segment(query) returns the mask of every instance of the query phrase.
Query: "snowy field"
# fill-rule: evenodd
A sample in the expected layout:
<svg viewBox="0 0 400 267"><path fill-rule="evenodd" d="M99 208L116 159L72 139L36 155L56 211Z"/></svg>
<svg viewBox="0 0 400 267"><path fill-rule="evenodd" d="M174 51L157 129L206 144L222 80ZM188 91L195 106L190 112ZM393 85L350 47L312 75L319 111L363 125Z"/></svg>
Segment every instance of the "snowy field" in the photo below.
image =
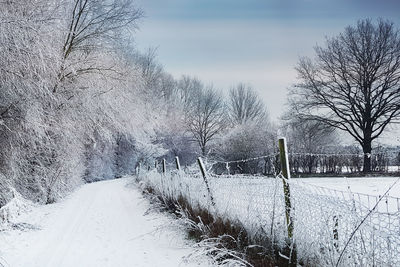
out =
<svg viewBox="0 0 400 267"><path fill-rule="evenodd" d="M308 184L325 187L331 189L346 191L350 190L355 193L360 193L372 195L377 196L381 195L399 178L395 177L372 177L350 178L336 177L338 178L293 178L293 180L300 181ZM398 182L390 191L388 194L389 196L396 197L400 198L400 182Z"/></svg>
<svg viewBox="0 0 400 267"><path fill-rule="evenodd" d="M127 179L119 179L84 185L66 199L56 204L41 206L29 205L30 212L14 218L7 229L3 229L0 233L0 263L6 267L95 267L154 266L165 267L209 265L205 261L201 264L184 262L184 257L193 252L181 231L173 224L172 219L155 212L146 213L150 206L148 202L136 188L126 185L131 181Z"/></svg>
<svg viewBox="0 0 400 267"><path fill-rule="evenodd" d="M375 206L381 196L383 196L388 189L393 185L393 186L390 190L377 205L376 209L381 212L391 213L400 212L400 182L398 177L372 177L350 178L294 178L293 183L308 184L316 187L313 189L319 192L319 193L346 199L353 198L357 203L361 204L370 210Z"/></svg>

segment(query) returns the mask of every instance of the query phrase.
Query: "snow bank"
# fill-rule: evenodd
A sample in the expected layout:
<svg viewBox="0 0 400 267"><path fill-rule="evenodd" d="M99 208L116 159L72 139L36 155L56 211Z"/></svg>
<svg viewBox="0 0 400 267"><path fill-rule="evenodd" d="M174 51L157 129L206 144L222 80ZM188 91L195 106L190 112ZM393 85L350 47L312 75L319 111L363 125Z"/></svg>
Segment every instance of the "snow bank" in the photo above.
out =
<svg viewBox="0 0 400 267"><path fill-rule="evenodd" d="M7 204L0 208L0 222L1 228L5 227L11 223L20 215L27 212L31 210L34 205L31 201L24 199L16 190L12 188L12 193L14 197L10 200Z"/></svg>

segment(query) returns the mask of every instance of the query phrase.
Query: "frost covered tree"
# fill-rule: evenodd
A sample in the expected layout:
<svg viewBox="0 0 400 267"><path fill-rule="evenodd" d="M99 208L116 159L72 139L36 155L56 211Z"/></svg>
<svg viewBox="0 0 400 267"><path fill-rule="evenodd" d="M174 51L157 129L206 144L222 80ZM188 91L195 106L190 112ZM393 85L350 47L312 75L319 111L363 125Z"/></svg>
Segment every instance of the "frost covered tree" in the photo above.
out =
<svg viewBox="0 0 400 267"><path fill-rule="evenodd" d="M338 137L335 128L329 126L321 123L318 121L304 120L298 117L293 116L293 112L288 112L284 117L283 130L288 139L289 150L295 153L303 153L307 155L295 155L290 158L292 168L297 172L301 171L302 172L312 173L317 171L319 157L315 154L321 154L331 152L337 143Z"/></svg>
<svg viewBox="0 0 400 267"><path fill-rule="evenodd" d="M225 108L223 99L220 93L211 86L204 88L195 93L197 98L193 100L188 108L186 116L186 123L189 130L192 135L192 137L198 144L203 156L207 156L209 142L213 140L225 127L226 123Z"/></svg>
<svg viewBox="0 0 400 267"><path fill-rule="evenodd" d="M114 42L127 32L137 27L137 22L142 16L142 11L134 6L132 1L128 0L110 0L106 1L98 0L74 0L68 2L65 8L66 16L63 25L66 28L62 30L64 38L62 48L60 70L58 74L58 82L53 88L53 92L57 92L58 83L63 82L67 78L72 78L77 75L96 72L113 71L113 64L100 64L105 62L99 59L99 52L106 52L105 49L110 47Z"/></svg>
<svg viewBox="0 0 400 267"><path fill-rule="evenodd" d="M15 188L26 197L41 201L50 201L53 189L59 185L55 182L59 177L63 177L69 167L61 168L59 162L53 155L57 150L57 146L53 140L61 137L63 133L59 131L57 127L51 129L50 125L57 122L52 109L59 104L58 99L50 94L50 88L55 79L58 60L57 55L57 48L59 44L57 30L57 18L60 14L57 1L31 1L8 1L1 4L0 33L0 55L2 59L0 63L0 109L1 159L1 171L7 179L8 186ZM75 170L79 172L79 165ZM69 162L74 165L74 160ZM58 152L64 152L62 148Z"/></svg>
<svg viewBox="0 0 400 267"><path fill-rule="evenodd" d="M204 85L202 81L195 77L192 77L187 75L183 75L177 82L177 84L176 97L181 104L182 104L182 108L186 111L190 111L190 110L193 106L193 104L197 102L199 100L200 96L204 89Z"/></svg>
<svg viewBox="0 0 400 267"><path fill-rule="evenodd" d="M349 133L362 147L364 154L364 161L363 172L371 172L371 158L372 142L382 134L390 123L399 121L400 117L400 39L399 30L389 21L380 20L375 24L367 19L358 21L357 25L347 27L344 32L335 37L328 38L324 47L319 46L315 48L316 56L314 60L307 58L301 59L297 67L300 82L291 91L291 102L298 107L297 113L303 118L321 122Z"/></svg>
<svg viewBox="0 0 400 267"><path fill-rule="evenodd" d="M203 84L196 78L185 75L178 79L180 80L167 82L172 90L165 90L165 92L170 92L170 94L161 98L164 102L163 107L165 114L163 117L163 124L162 129L159 133L159 138L164 147L168 149L168 153L165 156L167 160L172 161L177 155L180 159L182 165L189 165L195 162L199 149L193 139L193 134L189 130L187 118L191 112L194 105L199 98L198 96L200 91L203 90Z"/></svg>
<svg viewBox="0 0 400 267"><path fill-rule="evenodd" d="M229 96L227 100L227 118L229 126L224 133L222 138L219 143L218 156L228 161L244 159L256 157L272 153L274 144L269 140L277 140L273 137L276 132L269 119L265 105L253 88L240 82L237 86L231 88L229 92ZM258 161L253 162L237 164L231 167L233 171L237 171L249 173L254 173L266 167L260 166Z"/></svg>
<svg viewBox="0 0 400 267"><path fill-rule="evenodd" d="M218 156L222 158L226 161L234 161L258 157L272 154L276 152L277 146L276 148L277 133L276 128L269 121L265 121L261 124L256 121L248 121L248 122L234 126L225 132L218 145ZM239 162L228 165L230 173L260 173L271 174L272 170L273 158L269 157L257 160L251 160L247 162ZM226 168L226 166L221 166L222 168Z"/></svg>
<svg viewBox="0 0 400 267"><path fill-rule="evenodd" d="M261 121L267 117L265 106L253 88L242 83L240 83L236 86L231 88L229 92L228 108L229 114L229 118L232 125L238 125L243 124L250 121Z"/></svg>
<svg viewBox="0 0 400 267"><path fill-rule="evenodd" d="M7 188L13 187L25 197L43 203L50 203L82 182L84 178L105 179L131 171L139 158L157 157L165 151L154 142L158 120L154 110L146 106L146 99L142 93L144 84L143 79L134 63L126 61L118 45L135 26L142 13L132 5L131 1L115 0L110 1L80 0L69 1L39 0L7 1L1 4L0 31L0 89L0 144L2 148L0 152L0 186ZM4 204L11 195L3 192L0 202Z"/></svg>

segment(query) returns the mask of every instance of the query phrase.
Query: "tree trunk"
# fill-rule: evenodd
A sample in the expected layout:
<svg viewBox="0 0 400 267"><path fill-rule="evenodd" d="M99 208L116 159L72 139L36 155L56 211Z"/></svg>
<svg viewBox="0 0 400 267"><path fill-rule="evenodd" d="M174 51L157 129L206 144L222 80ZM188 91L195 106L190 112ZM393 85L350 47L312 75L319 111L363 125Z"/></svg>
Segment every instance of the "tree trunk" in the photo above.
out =
<svg viewBox="0 0 400 267"><path fill-rule="evenodd" d="M363 172L366 173L370 173L371 171L371 158L372 144L371 146L372 141L369 139L365 139L363 145L364 160L363 165Z"/></svg>
<svg viewBox="0 0 400 267"><path fill-rule="evenodd" d="M201 148L202 157L206 157L206 147L204 143L203 145L202 143Z"/></svg>

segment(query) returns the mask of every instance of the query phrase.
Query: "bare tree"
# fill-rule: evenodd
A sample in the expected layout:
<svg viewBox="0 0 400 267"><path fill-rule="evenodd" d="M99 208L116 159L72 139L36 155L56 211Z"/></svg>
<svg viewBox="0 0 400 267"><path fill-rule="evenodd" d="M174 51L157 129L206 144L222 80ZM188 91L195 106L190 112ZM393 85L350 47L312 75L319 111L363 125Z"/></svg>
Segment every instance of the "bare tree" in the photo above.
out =
<svg viewBox="0 0 400 267"><path fill-rule="evenodd" d="M162 65L158 63L156 57L157 57L156 48L150 47L144 54L140 53L136 53L134 61L138 66L140 68L141 74L144 79L145 83L145 88L153 93L157 93L157 90L159 86L160 81L164 73Z"/></svg>
<svg viewBox="0 0 400 267"><path fill-rule="evenodd" d="M198 97L192 104L190 110L188 111L186 119L189 131L191 132L194 139L199 145L203 156L207 155L207 145L215 136L223 130L225 123L224 104L222 96L212 87L205 88L199 92Z"/></svg>
<svg viewBox="0 0 400 267"><path fill-rule="evenodd" d="M177 87L177 89L178 97L183 104L184 108L187 109L190 105L190 103L194 102L198 95L198 92L202 91L203 85L199 79L185 75L184 74L178 82Z"/></svg>
<svg viewBox="0 0 400 267"><path fill-rule="evenodd" d="M266 110L264 104L255 91L251 87L241 83L235 87L231 88L229 94L229 116L230 120L233 125L238 125L243 124L251 120L258 120L266 118Z"/></svg>
<svg viewBox="0 0 400 267"><path fill-rule="evenodd" d="M335 127L331 127L318 121L304 120L298 117L292 115L292 111L283 116L286 120L285 125L287 127L286 134L288 136L289 148L292 152L303 152L309 155L294 155L290 158L292 167L303 170L301 171L311 173L317 170L318 161L318 157L312 154L324 153L335 145L338 139Z"/></svg>
<svg viewBox="0 0 400 267"><path fill-rule="evenodd" d="M108 1L98 0L73 0L72 5L68 7L70 15L67 21L65 33L65 38L62 49L62 61L57 84L53 87L53 92L57 91L58 84L67 78L71 78L79 74L83 74L111 70L111 66L106 66L100 65L96 59L91 57L93 52L102 50L117 39L121 39L126 31L137 27L137 21L142 17L143 13L141 9L136 8L130 0L112 0Z"/></svg>
<svg viewBox="0 0 400 267"><path fill-rule="evenodd" d="M364 161L363 172L371 172L371 160L370 155L372 148L372 142L381 135L389 123L399 121L400 115L400 39L399 32L391 22L380 20L375 25L369 20L361 20L354 26L347 27L344 32L336 37L326 40L326 47L315 47L316 59L313 61L307 58L301 59L297 67L297 71L301 82L294 87L291 92L291 102L298 107L298 113L300 117L319 121L347 132L356 139L363 149L364 155Z"/></svg>

